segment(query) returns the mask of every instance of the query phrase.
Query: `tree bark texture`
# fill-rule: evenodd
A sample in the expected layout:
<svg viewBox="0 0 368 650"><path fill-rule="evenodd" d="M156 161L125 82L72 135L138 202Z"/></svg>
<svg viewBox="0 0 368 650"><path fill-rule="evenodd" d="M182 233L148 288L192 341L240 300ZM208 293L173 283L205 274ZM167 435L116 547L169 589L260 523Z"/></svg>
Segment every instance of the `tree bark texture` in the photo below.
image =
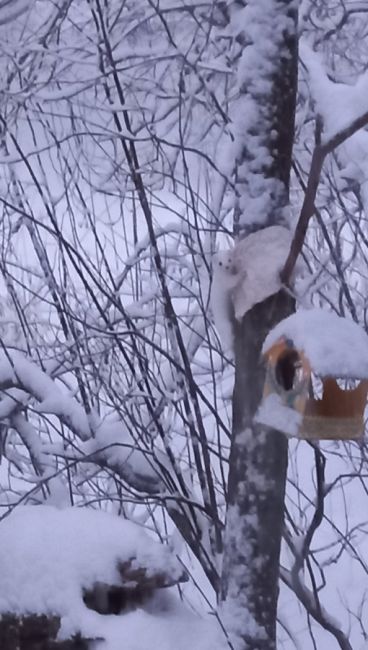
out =
<svg viewBox="0 0 368 650"><path fill-rule="evenodd" d="M235 348L236 368L233 401L233 434L230 458L230 469L228 487L228 503L222 585L222 597L225 601L224 612L227 626L235 637L235 646L248 650L273 650L276 646L276 618L278 594L279 560L283 523L284 500L287 465L287 439L283 434L254 423L254 416L261 401L265 375L265 366L261 352L265 337L271 328L294 311L294 301L285 291L281 292L254 306L237 327Z"/></svg>
<svg viewBox="0 0 368 650"><path fill-rule="evenodd" d="M234 233L241 238L260 228L278 223L285 224L288 220L289 189L293 142L296 100L298 53L296 1L292 0L247 0L237 20L239 27L238 39L245 43L238 67L239 100L234 117L234 135L236 146L236 175L237 207L234 219Z"/></svg>
<svg viewBox="0 0 368 650"><path fill-rule="evenodd" d="M287 439L282 433L254 423L254 418L262 398L265 376L265 364L262 358L262 345L270 329L295 310L294 300L286 290L280 292L257 304L235 326L235 384L233 398L233 429L230 456L223 566L221 584L222 612L233 646L237 650L275 650L280 548L284 516L284 502L287 465ZM239 199L238 214L235 229L239 236L246 236L249 232L285 221L288 202L297 82L297 28L296 3L286 0L250 0L244 6L244 55L240 71L241 90L251 108L252 122L245 115L243 144L237 158L237 188ZM278 33L272 44L269 63L267 43L252 42L252 33L272 37L273 30ZM258 17L261 27L252 31L252 24L247 33L247 18ZM259 206L258 197L263 199L264 213L251 215L252 207ZM259 68L263 83L257 83L257 54L261 58ZM269 152L269 156L257 156L260 148ZM247 48L253 48L252 52L247 54Z"/></svg>

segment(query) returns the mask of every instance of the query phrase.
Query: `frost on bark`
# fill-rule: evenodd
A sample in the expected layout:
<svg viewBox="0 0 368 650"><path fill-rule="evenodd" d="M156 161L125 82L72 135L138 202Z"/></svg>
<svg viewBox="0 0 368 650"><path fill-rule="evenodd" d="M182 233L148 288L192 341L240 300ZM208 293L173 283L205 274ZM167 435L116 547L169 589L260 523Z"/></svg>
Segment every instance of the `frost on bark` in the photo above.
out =
<svg viewBox="0 0 368 650"><path fill-rule="evenodd" d="M294 311L294 300L283 290L253 307L235 327L235 383L233 399L233 431L231 447L222 585L223 615L234 647L243 650L270 650L275 648L280 545L283 525L284 496L287 466L287 439L275 430L265 429L253 422L262 396L265 373L261 352L264 340L271 327ZM240 94L236 125L236 156L238 201L236 231L241 236L263 227L287 221L287 209L294 125L297 56L296 35L296 3L285 0L250 0L236 16L244 27L239 37L244 45L238 68Z"/></svg>
<svg viewBox="0 0 368 650"><path fill-rule="evenodd" d="M293 302L289 295L282 291L254 307L246 315L236 331L235 342L235 356L236 366L233 402L233 431L228 488L228 503L222 583L226 624L236 648L264 650L275 648L280 543L282 533L285 484L287 465L287 440L284 435L253 423L253 418L261 399L265 374L263 365L260 360L262 344L267 333L277 322L291 313L293 309Z"/></svg>
<svg viewBox="0 0 368 650"><path fill-rule="evenodd" d="M232 24L244 26L237 37L242 46L237 72L239 96L234 105L232 117L238 203L235 218L235 233L241 236L265 226L288 221L288 197L294 122L297 72L296 0L249 0L242 9L234 11Z"/></svg>

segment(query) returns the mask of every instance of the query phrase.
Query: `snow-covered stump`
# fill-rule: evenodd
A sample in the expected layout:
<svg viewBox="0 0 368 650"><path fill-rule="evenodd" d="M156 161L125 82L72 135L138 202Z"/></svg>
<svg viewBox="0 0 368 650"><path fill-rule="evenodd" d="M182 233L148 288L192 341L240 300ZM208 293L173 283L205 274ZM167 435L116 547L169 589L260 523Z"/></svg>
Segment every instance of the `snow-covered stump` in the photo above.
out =
<svg viewBox="0 0 368 650"><path fill-rule="evenodd" d="M140 612L144 606L159 608L162 597L157 594L163 589L187 580L187 576L180 563L167 547L150 538L141 526L99 510L72 507L61 510L48 506L18 507L0 522L0 650L89 650L91 641L105 639L111 632L108 622L115 619L114 615L121 614L121 621L126 616L132 626L132 613L137 615L136 626L140 627Z"/></svg>
<svg viewBox="0 0 368 650"><path fill-rule="evenodd" d="M56 617L41 615L17 616L10 614L5 614L0 620L0 646L1 650L89 650L89 640L85 639L78 635L71 639L58 641L57 637L60 626L60 618Z"/></svg>

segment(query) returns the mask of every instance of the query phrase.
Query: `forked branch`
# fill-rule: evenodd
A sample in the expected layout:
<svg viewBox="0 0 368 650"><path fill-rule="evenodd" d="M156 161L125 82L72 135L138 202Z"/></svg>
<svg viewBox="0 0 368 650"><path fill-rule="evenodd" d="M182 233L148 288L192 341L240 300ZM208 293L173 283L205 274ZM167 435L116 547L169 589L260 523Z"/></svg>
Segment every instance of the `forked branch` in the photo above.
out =
<svg viewBox="0 0 368 650"><path fill-rule="evenodd" d="M323 165L326 156L342 144L359 130L368 124L368 111L357 118L346 127L327 140L323 143L317 143L312 155L311 165L304 199L299 218L291 245L288 257L281 273L281 279L284 284L288 283L296 263L298 257L302 249L310 220L314 213L315 209L315 201Z"/></svg>

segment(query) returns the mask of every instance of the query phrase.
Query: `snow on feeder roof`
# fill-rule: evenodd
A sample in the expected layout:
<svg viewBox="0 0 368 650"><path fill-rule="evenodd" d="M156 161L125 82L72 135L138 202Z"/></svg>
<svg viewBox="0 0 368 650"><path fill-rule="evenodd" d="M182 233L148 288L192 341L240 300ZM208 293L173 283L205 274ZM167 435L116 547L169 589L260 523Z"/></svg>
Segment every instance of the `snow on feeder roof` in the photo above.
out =
<svg viewBox="0 0 368 650"><path fill-rule="evenodd" d="M308 359L315 374L321 376L363 379L368 378L368 337L364 330L354 322L350 320L320 309L303 309L280 322L268 335L263 346L263 352L267 353L274 344L282 337L292 340L295 347L303 352Z"/></svg>
<svg viewBox="0 0 368 650"><path fill-rule="evenodd" d="M367 399L368 387L368 336L357 324L349 320L321 310L301 310L282 321L269 333L263 347L263 352L267 362L267 369L263 401L257 416L259 422L278 428L288 434L302 438L319 439L360 439L364 430L364 411ZM314 399L312 390L312 374L322 378L322 396ZM336 379L361 380L355 388L341 388Z"/></svg>

